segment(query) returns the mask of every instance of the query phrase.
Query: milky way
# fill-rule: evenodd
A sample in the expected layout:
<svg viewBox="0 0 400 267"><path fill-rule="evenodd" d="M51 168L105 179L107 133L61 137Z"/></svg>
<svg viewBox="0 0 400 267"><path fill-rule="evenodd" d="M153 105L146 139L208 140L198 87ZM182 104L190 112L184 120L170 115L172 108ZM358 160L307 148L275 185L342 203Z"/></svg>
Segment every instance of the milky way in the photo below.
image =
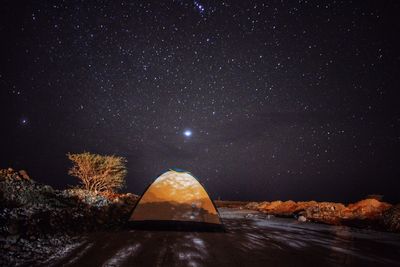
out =
<svg viewBox="0 0 400 267"><path fill-rule="evenodd" d="M176 167L191 171L206 187L213 198L236 199L310 199L352 201L372 193L383 194L390 200L398 200L400 166L398 152L400 147L399 68L399 2L387 1L384 6L377 1L365 1L361 4L347 1L320 2L316 1L180 1L83 1L27 2L23 5L8 0L1 8L1 65L0 69L1 105L1 145L0 166L26 169L37 180L61 187L76 183L75 179L67 176L68 163L65 153L86 151L124 156L128 161L127 191L139 193L160 173L169 168Z"/></svg>

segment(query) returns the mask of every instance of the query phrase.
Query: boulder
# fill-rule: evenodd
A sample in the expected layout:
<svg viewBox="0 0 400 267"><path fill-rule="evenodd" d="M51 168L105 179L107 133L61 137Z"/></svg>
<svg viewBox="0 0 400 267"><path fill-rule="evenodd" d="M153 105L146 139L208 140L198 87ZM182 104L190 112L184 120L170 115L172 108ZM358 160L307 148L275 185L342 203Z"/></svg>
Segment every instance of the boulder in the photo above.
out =
<svg viewBox="0 0 400 267"><path fill-rule="evenodd" d="M300 215L297 220L300 222L307 222L307 218L305 216L301 215Z"/></svg>
<svg viewBox="0 0 400 267"><path fill-rule="evenodd" d="M30 180L30 178L28 174L25 170L21 170L18 172L21 177L26 180Z"/></svg>
<svg viewBox="0 0 400 267"><path fill-rule="evenodd" d="M268 201L265 206L261 206L260 208L268 212L269 211L271 211L276 210L274 209L282 204L282 201L278 200L279 201L274 201L269 203Z"/></svg>
<svg viewBox="0 0 400 267"><path fill-rule="evenodd" d="M306 201L302 202L286 201L260 202L253 202L249 203L244 207L246 208L263 212L267 214L286 217L291 216L298 218L299 215L305 217L300 220L304 219L311 221L337 225L341 224L360 227L368 227L379 228L377 223L384 213L391 208L391 204L380 201L377 196L356 202L347 206L341 203L327 202Z"/></svg>
<svg viewBox="0 0 400 267"><path fill-rule="evenodd" d="M364 199L353 204L349 204L346 211L348 216L349 212L353 218L360 219L367 219L374 220L380 218L386 210L387 210L393 205L383 202L382 202L376 199Z"/></svg>
<svg viewBox="0 0 400 267"><path fill-rule="evenodd" d="M55 192L52 187L43 185L39 183L37 183L30 179L25 170L18 172L13 170L12 168L0 170L0 205L4 207L20 207L26 205L47 205L52 202L57 201L57 197L54 194Z"/></svg>
<svg viewBox="0 0 400 267"><path fill-rule="evenodd" d="M280 201L272 202L270 206L268 207L267 211L274 215L287 216L292 216L297 210L297 206L296 202L290 200L288 201L282 202Z"/></svg>
<svg viewBox="0 0 400 267"><path fill-rule="evenodd" d="M386 229L390 231L397 232L399 232L400 234L400 204L397 204L384 212L382 219L382 223L385 228Z"/></svg>
<svg viewBox="0 0 400 267"><path fill-rule="evenodd" d="M305 217L309 220L317 222L327 223L328 224L339 225L341 221L341 215L343 211L346 208L344 204L340 203L326 202L321 202L314 205L310 206L305 209Z"/></svg>

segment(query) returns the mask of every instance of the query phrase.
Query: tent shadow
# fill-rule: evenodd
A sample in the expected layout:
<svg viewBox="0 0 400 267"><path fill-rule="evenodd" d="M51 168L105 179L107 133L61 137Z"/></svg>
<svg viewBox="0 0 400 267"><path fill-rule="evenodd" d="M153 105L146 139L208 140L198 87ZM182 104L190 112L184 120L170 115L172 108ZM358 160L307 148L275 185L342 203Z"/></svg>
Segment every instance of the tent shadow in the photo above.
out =
<svg viewBox="0 0 400 267"><path fill-rule="evenodd" d="M196 207L185 203L179 203L171 201L165 201L161 202L155 202L141 203L136 209L132 220L129 221L129 226L134 229L143 230L175 231L214 232L220 232L225 230L219 219L217 214L210 213L207 210L200 207Z"/></svg>
<svg viewBox="0 0 400 267"><path fill-rule="evenodd" d="M223 224L218 224L201 222L189 221L164 220L144 220L142 221L131 221L127 224L130 229L146 231L167 231L188 232L227 232Z"/></svg>

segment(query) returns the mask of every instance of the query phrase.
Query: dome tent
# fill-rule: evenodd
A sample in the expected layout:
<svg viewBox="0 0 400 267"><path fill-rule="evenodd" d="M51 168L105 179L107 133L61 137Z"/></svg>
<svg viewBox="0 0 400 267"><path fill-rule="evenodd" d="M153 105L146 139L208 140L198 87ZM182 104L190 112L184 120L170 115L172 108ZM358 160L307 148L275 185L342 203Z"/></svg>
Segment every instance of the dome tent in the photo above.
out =
<svg viewBox="0 0 400 267"><path fill-rule="evenodd" d="M154 228L186 230L221 230L223 227L217 209L202 185L188 172L178 169L172 169L160 175L147 189L138 201L132 212L129 220L130 224L139 228Z"/></svg>

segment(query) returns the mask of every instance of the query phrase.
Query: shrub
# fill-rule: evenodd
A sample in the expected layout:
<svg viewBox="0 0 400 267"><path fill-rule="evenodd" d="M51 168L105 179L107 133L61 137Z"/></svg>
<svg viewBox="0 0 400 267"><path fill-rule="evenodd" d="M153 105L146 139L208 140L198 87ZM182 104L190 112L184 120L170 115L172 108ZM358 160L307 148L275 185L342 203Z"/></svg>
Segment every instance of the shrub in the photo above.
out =
<svg viewBox="0 0 400 267"><path fill-rule="evenodd" d="M86 152L78 154L67 154L68 158L72 161L73 165L69 171L69 175L76 177L79 179L83 189L98 192L113 192L123 187L125 183L125 177L127 173L125 162L126 164L126 159L122 157L112 156L106 156Z"/></svg>

